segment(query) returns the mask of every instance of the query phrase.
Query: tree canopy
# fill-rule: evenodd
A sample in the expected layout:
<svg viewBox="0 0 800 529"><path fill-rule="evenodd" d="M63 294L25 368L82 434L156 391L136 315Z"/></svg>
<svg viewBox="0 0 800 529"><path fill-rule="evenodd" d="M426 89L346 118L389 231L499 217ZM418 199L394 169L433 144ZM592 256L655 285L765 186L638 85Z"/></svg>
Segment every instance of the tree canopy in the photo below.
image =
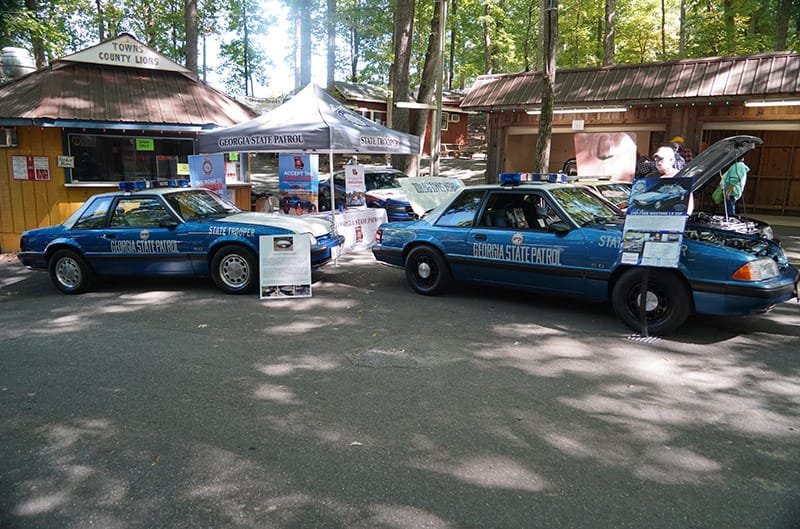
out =
<svg viewBox="0 0 800 529"><path fill-rule="evenodd" d="M207 65L224 75L231 93L251 93L254 78L262 84L269 84L268 63L254 36L274 31L275 14L264 8L263 0L197 0L153 0L144 3L131 0L0 0L0 46L20 46L32 51L39 66L126 31L175 61L188 65L186 50L203 50L196 42L187 42L187 5L196 5L198 39L214 37L222 41L219 64ZM611 56L616 64L800 49L800 0L766 0L758 4L747 0L617 0L613 2L561 0L558 5L558 41L556 62L558 69L597 66L609 61L609 29L613 38ZM329 46L328 10L334 7L336 79L389 86L395 58L396 14L408 8L408 2L389 0L284 0L297 28L290 36L297 51L285 60L306 78L312 53L324 57ZM542 3L537 0L450 0L444 65L447 89L467 89L479 74L542 70ZM413 88L420 84L431 32L436 0L415 0L413 7L408 83Z"/></svg>

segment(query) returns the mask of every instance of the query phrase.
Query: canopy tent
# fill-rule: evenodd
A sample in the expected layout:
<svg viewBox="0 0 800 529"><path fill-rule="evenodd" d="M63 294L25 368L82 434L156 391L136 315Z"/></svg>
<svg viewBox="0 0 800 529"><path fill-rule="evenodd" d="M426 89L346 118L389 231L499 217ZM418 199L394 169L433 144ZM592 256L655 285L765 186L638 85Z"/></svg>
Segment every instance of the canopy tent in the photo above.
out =
<svg viewBox="0 0 800 529"><path fill-rule="evenodd" d="M281 152L288 153L311 152L327 152L333 154L365 153L370 154L420 154L420 140L418 136L394 130L376 123L347 108L316 84L311 83L282 105L264 115L247 122L225 128L201 133L198 140L198 153L250 152Z"/></svg>

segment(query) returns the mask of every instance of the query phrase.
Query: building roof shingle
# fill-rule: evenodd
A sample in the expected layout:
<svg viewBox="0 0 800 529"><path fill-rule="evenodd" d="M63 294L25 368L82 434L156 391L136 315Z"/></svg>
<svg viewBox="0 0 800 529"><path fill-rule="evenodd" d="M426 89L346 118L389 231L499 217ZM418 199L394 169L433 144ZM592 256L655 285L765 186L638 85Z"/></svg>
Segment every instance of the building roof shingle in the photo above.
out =
<svg viewBox="0 0 800 529"><path fill-rule="evenodd" d="M556 105L560 107L591 107L657 103L680 103L694 100L713 101L800 97L800 54L789 52L777 52L754 55L681 60L669 62L617 65L604 67L557 70L555 78ZM513 74L480 75L460 106L465 109L491 111L513 110L537 107L541 102L543 72L526 72Z"/></svg>
<svg viewBox="0 0 800 529"><path fill-rule="evenodd" d="M202 129L233 125L253 118L258 115L249 108L218 91L179 72L109 66L63 61L58 61L47 67L0 86L0 123L21 124L28 122L34 125L61 122L93 122L108 124L143 124Z"/></svg>

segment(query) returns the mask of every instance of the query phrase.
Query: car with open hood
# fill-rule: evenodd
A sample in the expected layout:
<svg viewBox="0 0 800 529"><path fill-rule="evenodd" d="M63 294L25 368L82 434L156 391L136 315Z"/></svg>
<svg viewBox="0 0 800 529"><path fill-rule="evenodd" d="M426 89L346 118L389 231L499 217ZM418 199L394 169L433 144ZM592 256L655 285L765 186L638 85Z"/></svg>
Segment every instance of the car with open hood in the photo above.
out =
<svg viewBox="0 0 800 529"><path fill-rule="evenodd" d="M25 231L21 236L18 258L25 265L34 269L48 270L54 285L65 294L78 294L90 289L97 276L176 276L211 277L216 285L227 294L253 293L259 281L259 240L261 236L292 235L309 238L311 246L309 258L312 268L318 268L333 258L345 238L336 234L330 221L309 216L289 216L278 213L246 212L213 191L185 186L154 187L143 182L121 183L122 190L92 196L62 224Z"/></svg>
<svg viewBox="0 0 800 529"><path fill-rule="evenodd" d="M544 181L523 183L513 178L502 184L465 187L416 221L380 225L372 251L377 261L404 269L408 285L419 294L432 295L444 292L453 281L532 291L600 302L609 302L620 319L631 328L660 335L676 332L692 313L731 316L739 316L766 312L777 304L797 297L798 270L790 264L778 242L753 234L734 232L715 227L687 224L684 234L664 234L672 242L682 239L677 266L673 268L630 264L622 258L624 251L648 242L635 234L623 241L625 219L621 211L586 187L574 184ZM709 179L704 170L716 173L755 145L751 141L730 140L714 149L715 156L699 156L683 170L684 175Z"/></svg>
<svg viewBox="0 0 800 529"><path fill-rule="evenodd" d="M366 207L381 208L386 209L388 221L405 221L412 220L417 218L407 196L400 186L400 179L408 177L405 173L391 167L383 166L364 166L364 176L366 191L364 199ZM331 205L329 177L320 178L319 189L319 203L318 210L323 211L330 210ZM336 206L346 207L345 190L345 177L344 170L334 172L334 186L336 193Z"/></svg>

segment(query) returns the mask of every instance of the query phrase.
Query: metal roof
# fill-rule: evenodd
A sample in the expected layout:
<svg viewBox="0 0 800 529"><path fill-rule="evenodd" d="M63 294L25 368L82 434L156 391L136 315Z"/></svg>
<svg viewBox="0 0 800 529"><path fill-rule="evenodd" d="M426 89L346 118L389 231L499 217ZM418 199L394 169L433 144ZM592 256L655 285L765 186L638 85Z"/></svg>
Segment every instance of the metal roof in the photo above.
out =
<svg viewBox="0 0 800 529"><path fill-rule="evenodd" d="M657 103L676 103L692 101L738 101L757 99L775 99L800 96L800 54L789 52L778 52L744 56L690 59L659 63L630 64L591 68L557 70L555 78L556 106L561 107L596 107ZM494 111L535 108L541 104L543 72L525 72L514 74L481 75L467 94L461 105L464 109Z"/></svg>
<svg viewBox="0 0 800 529"><path fill-rule="evenodd" d="M55 126L132 126L137 124L148 127L161 126L165 129L203 129L234 125L254 118L258 114L222 93L180 72L117 67L64 61L58 61L49 66L0 86L0 124Z"/></svg>

